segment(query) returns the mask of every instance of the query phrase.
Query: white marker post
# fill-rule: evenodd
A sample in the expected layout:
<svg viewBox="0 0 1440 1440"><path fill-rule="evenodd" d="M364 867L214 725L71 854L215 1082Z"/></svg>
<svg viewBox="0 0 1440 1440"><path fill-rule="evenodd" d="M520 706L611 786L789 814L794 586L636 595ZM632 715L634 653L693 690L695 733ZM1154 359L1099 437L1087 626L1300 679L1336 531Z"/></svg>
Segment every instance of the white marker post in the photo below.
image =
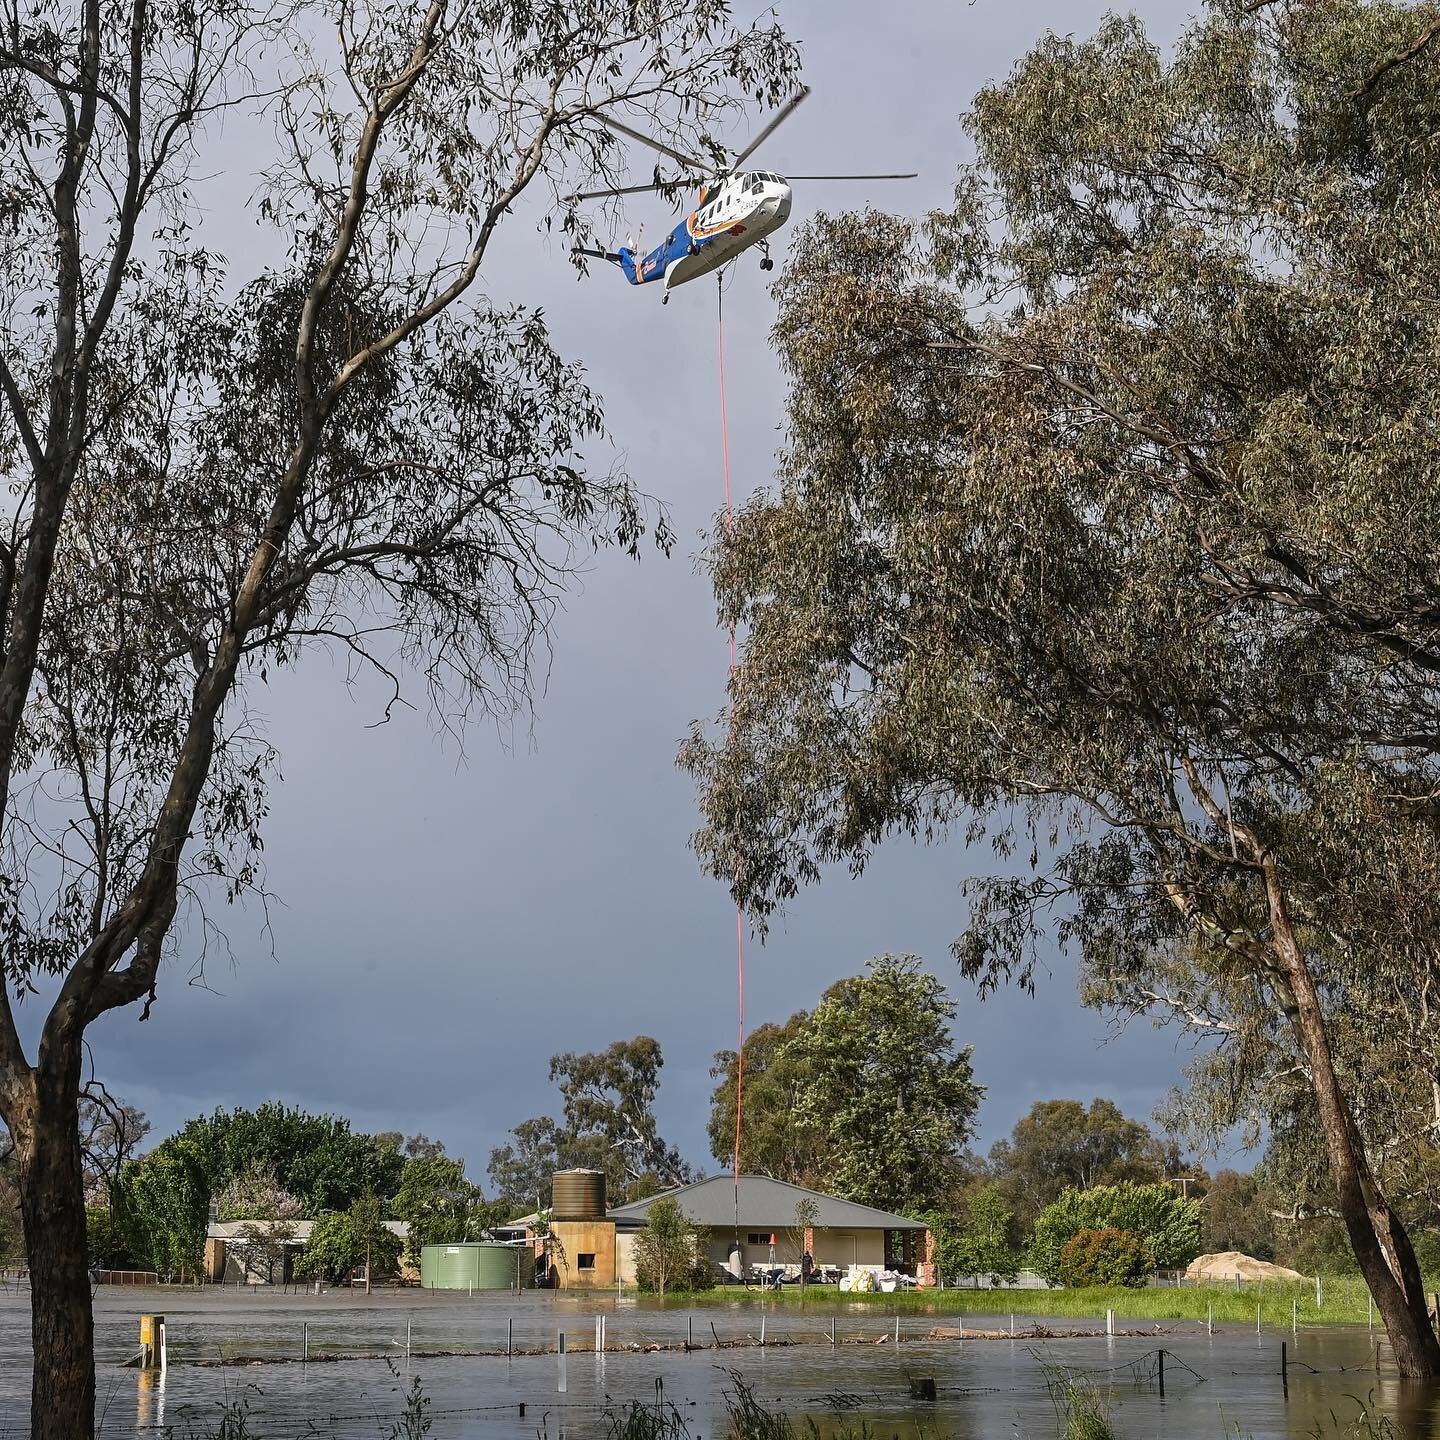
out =
<svg viewBox="0 0 1440 1440"><path fill-rule="evenodd" d="M558 1336L558 1393L566 1393L567 1389L566 1360L566 1336L564 1331L559 1331Z"/></svg>

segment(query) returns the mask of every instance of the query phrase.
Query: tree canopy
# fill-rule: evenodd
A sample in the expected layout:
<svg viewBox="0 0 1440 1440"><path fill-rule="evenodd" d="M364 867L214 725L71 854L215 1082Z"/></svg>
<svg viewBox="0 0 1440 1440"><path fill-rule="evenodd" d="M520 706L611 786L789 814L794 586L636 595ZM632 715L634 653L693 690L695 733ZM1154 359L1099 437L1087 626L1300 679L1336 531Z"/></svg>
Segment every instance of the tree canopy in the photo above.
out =
<svg viewBox="0 0 1440 1440"><path fill-rule="evenodd" d="M1440 123L1435 4L1213 0L1166 55L1134 19L1110 17L1091 38L1048 36L974 103L953 209L924 224L882 215L819 217L792 248L775 335L792 386L779 492L757 494L717 539L714 571L722 618L747 636L721 732L686 746L707 817L697 848L759 917L835 861L861 867L887 835L989 837L995 872L971 881L957 959L979 984L1036 983L1048 939L1078 947L1089 1001L1182 1024L1201 1038L1189 1099L1200 1127L1306 1128L1320 1140L1328 1188L1407 1375L1440 1374L1419 1268L1395 1203L1394 1141L1431 1125L1440 1023L1431 1007L1440 920L1439 474L1435 440Z"/></svg>
<svg viewBox="0 0 1440 1440"><path fill-rule="evenodd" d="M1035 1224L1029 1264L1051 1283L1061 1279L1062 1253L1069 1242L1081 1232L1121 1231L1137 1237L1145 1245L1150 1267L1183 1268L1200 1252L1202 1228L1200 1203L1182 1197L1168 1184L1137 1185L1126 1182L1084 1190L1068 1189L1042 1211Z"/></svg>
<svg viewBox="0 0 1440 1440"><path fill-rule="evenodd" d="M812 1066L797 1043L810 1026L810 1013L800 1010L783 1024L766 1023L754 1027L745 1038L743 1049L745 1116L740 1141L740 1171L762 1174L812 1189L824 1178L829 1141L824 1132L800 1119L800 1102L812 1077ZM737 1057L734 1050L716 1052L710 1074L715 1081L707 1130L712 1156L721 1166L733 1166L736 1135Z"/></svg>
<svg viewBox="0 0 1440 1440"><path fill-rule="evenodd" d="M797 1099L796 1122L826 1137L825 1187L849 1199L897 1212L933 1205L954 1181L954 1166L969 1141L983 1088L974 1083L969 1047L958 1047L949 1028L956 1011L941 982L911 957L883 956L871 962L866 974L839 981L828 989L794 1044L811 1077Z"/></svg>
<svg viewBox="0 0 1440 1440"><path fill-rule="evenodd" d="M507 295L495 236L534 198L536 222L569 240L589 234L575 192L621 179L624 131L640 125L692 153L749 104L774 106L793 92L799 57L772 15L737 22L724 0L434 0L380 5L338 0L61 1L13 10L1 37L0 450L7 499L0 529L0 920L5 938L0 1006L0 1116L13 1135L32 1282L34 1435L80 1440L94 1432L93 1341L77 1116L87 1028L106 1012L161 1003L167 957L184 941L201 969L223 905L266 889L262 839L280 763L258 698L276 673L326 651L375 681L379 716L412 692L447 733L526 704L556 609L577 566L600 546L631 554L670 531L608 451L599 399L552 344L542 314ZM17 997L44 1007L33 1023L17 1024ZM229 243L254 225L260 245Z"/></svg>
<svg viewBox="0 0 1440 1440"><path fill-rule="evenodd" d="M548 1208L553 1174L559 1169L591 1168L605 1171L610 1202L638 1198L689 1180L693 1173L676 1148L661 1137L653 1109L664 1059L658 1041L640 1035L629 1041L616 1041L601 1052L559 1054L551 1058L549 1076L557 1086L563 1106L562 1120L546 1116L525 1120L511 1130L512 1140L492 1150L487 1171L498 1198L520 1208Z"/></svg>
<svg viewBox="0 0 1440 1440"><path fill-rule="evenodd" d="M1096 1097L1088 1107L1076 1100L1037 1101L1015 1126L1009 1139L995 1142L989 1153L989 1170L1000 1185L1016 1216L1027 1225L1068 1187L1082 1189L1125 1181L1144 1183L1168 1179L1179 1170L1168 1170L1165 1146L1144 1123L1126 1117L1111 1100Z"/></svg>
<svg viewBox="0 0 1440 1440"><path fill-rule="evenodd" d="M212 1193L217 1195L239 1179L259 1177L273 1181L279 1190L296 1198L307 1216L345 1208L369 1191L387 1200L395 1194L407 1162L398 1149L382 1138L352 1131L350 1120L332 1115L317 1115L276 1102L266 1102L253 1109L216 1110L213 1114L189 1120L166 1145L183 1143L197 1159Z"/></svg>

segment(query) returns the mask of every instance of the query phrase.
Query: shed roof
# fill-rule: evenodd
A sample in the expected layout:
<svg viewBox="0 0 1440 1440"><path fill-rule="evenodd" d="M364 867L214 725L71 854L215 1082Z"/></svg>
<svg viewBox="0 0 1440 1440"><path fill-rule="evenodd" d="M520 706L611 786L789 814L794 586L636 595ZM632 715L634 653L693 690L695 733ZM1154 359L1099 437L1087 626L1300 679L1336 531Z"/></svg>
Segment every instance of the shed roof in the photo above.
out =
<svg viewBox="0 0 1440 1440"><path fill-rule="evenodd" d="M738 1184L738 1219L735 1177L727 1175L666 1191L663 1197L675 1199L691 1222L714 1228L734 1226L772 1232L795 1228L797 1202L809 1199L816 1207L815 1229L878 1229L923 1231L928 1228L925 1223L764 1176L741 1175ZM643 1223L658 1195L610 1210L609 1217L619 1222Z"/></svg>

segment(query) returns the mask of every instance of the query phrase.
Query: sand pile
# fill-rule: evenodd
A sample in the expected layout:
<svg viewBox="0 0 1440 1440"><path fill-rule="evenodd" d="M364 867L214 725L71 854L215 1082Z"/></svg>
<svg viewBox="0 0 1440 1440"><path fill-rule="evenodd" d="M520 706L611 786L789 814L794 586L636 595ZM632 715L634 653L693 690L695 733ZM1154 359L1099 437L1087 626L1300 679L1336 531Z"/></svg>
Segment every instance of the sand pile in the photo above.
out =
<svg viewBox="0 0 1440 1440"><path fill-rule="evenodd" d="M1187 1269L1184 1278L1193 1281L1232 1281L1238 1276L1245 1281L1297 1281L1307 1278L1297 1271L1235 1251L1227 1251L1198 1256Z"/></svg>

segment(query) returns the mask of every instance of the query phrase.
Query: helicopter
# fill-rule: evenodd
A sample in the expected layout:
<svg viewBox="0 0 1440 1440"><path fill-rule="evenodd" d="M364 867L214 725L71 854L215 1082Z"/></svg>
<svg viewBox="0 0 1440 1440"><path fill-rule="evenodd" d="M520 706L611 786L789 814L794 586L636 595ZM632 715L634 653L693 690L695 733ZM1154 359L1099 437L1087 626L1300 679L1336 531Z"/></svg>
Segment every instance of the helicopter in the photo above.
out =
<svg viewBox="0 0 1440 1440"><path fill-rule="evenodd" d="M811 93L810 87L802 87L745 148L739 151L724 169L716 172L710 164L607 117L603 121L611 129L684 166L691 184L699 185L695 208L649 253L642 255L627 245L612 251L577 247L575 253L615 264L633 286L663 281L662 305L668 302L671 289L719 268L748 248L760 246L762 271L774 269L767 238L786 223L791 211L793 194L790 181L906 180L916 178L916 173L782 176L770 171L744 171L740 168ZM651 192L669 188L658 183L584 192L566 197L573 202Z"/></svg>

